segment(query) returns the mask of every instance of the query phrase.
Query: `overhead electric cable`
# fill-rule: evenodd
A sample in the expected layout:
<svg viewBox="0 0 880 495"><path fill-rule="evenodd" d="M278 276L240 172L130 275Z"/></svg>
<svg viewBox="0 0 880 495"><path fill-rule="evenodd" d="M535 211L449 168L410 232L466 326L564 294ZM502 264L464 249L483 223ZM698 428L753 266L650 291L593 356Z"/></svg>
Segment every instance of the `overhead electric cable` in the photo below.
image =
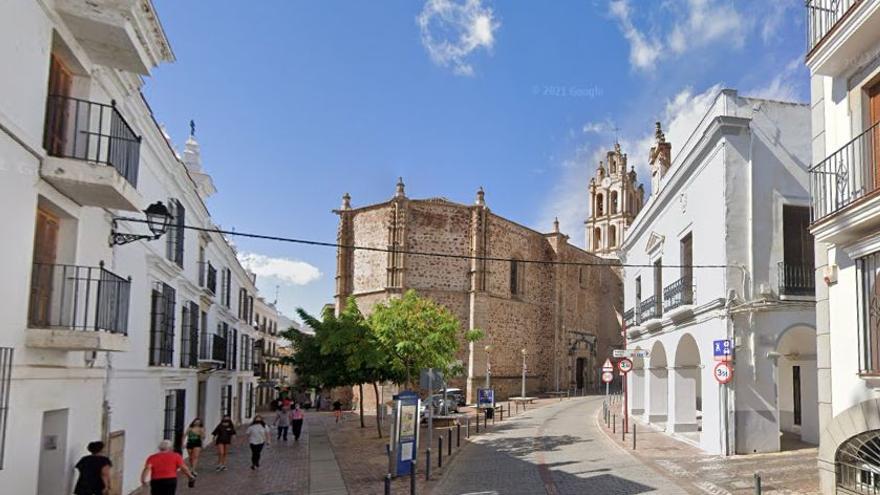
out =
<svg viewBox="0 0 880 495"><path fill-rule="evenodd" d="M366 246L348 245L332 242L303 239L273 235L259 234L230 230L183 225L184 229L224 235L291 243L305 245L387 253L402 254L418 256L473 260L505 262L517 262L546 265L577 266L618 266L634 268L656 268L655 264L631 264L616 262L609 260L605 262L587 262L523 259L457 254ZM693 264L689 265L662 265L661 268L682 268L705 269L738 268L732 265L716 264ZM147 220L127 217L119 217L114 220L142 223L148 223Z"/></svg>

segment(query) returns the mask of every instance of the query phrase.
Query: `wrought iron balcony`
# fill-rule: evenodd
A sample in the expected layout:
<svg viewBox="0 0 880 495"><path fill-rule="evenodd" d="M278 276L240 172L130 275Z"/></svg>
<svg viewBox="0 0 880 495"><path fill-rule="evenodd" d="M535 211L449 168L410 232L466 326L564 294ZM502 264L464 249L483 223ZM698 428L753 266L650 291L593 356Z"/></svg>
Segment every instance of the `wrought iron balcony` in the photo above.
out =
<svg viewBox="0 0 880 495"><path fill-rule="evenodd" d="M815 267L811 264L787 264L781 261L778 265L778 290L780 295L807 296L813 296L815 293Z"/></svg>
<svg viewBox="0 0 880 495"><path fill-rule="evenodd" d="M684 305L688 305L693 304L693 291L692 278L686 277L677 280L663 289L663 307L664 311L669 311Z"/></svg>
<svg viewBox="0 0 880 495"><path fill-rule="evenodd" d="M48 99L44 140L44 145L49 155L64 158L73 158L112 167L132 186L137 186L139 163L139 151L141 138L137 136L115 106L115 102L108 105L66 96L50 95Z"/></svg>
<svg viewBox="0 0 880 495"><path fill-rule="evenodd" d="M807 12L806 25L807 42L808 52L821 42L851 8L858 4L862 0L807 0L806 3Z"/></svg>
<svg viewBox="0 0 880 495"><path fill-rule="evenodd" d="M639 307L639 321L643 322L660 317L662 314L662 309L659 302L655 296L652 296L640 302Z"/></svg>
<svg viewBox="0 0 880 495"><path fill-rule="evenodd" d="M626 310L624 314L624 320L626 327L632 327L638 325L637 319L635 313L635 308L631 308Z"/></svg>
<svg viewBox="0 0 880 495"><path fill-rule="evenodd" d="M810 169L813 204L813 222L844 209L852 203L873 193L880 187L880 123L876 123L814 167Z"/></svg>
<svg viewBox="0 0 880 495"><path fill-rule="evenodd" d="M30 328L61 329L80 331L96 331L127 335L130 291L131 281L104 269L102 262L98 267L57 264L34 263L32 274L28 324Z"/></svg>
<svg viewBox="0 0 880 495"><path fill-rule="evenodd" d="M200 341L199 361L205 361L217 363L225 365L227 358L227 351L228 347L227 340L224 336L216 334L202 334Z"/></svg>

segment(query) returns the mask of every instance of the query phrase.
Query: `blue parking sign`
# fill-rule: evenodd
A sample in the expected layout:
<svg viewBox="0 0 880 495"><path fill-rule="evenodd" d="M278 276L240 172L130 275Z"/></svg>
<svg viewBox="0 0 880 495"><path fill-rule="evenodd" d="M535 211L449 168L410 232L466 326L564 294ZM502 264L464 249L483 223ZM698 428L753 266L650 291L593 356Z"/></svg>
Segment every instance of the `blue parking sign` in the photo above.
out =
<svg viewBox="0 0 880 495"><path fill-rule="evenodd" d="M727 361L732 359L734 350L733 341L729 339L725 339L723 340L717 340L713 341L713 355L716 361Z"/></svg>

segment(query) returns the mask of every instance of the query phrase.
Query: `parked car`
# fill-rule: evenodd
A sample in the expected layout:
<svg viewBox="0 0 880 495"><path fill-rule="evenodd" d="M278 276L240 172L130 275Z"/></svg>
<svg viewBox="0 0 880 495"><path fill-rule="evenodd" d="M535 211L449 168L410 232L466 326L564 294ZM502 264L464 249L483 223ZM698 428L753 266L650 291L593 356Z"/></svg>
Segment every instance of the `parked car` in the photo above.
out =
<svg viewBox="0 0 880 495"><path fill-rule="evenodd" d="M458 407L462 407L466 405L466 400L465 396L464 391L458 388L448 388L446 391L447 397L451 402L455 403ZM442 391L438 393L442 396L443 392Z"/></svg>
<svg viewBox="0 0 880 495"><path fill-rule="evenodd" d="M442 394L434 394L422 401L420 416L423 422L427 420L428 408L430 406L435 417L442 414L444 410L444 400ZM447 412L451 414L458 412L458 405L456 401L450 397L448 400Z"/></svg>

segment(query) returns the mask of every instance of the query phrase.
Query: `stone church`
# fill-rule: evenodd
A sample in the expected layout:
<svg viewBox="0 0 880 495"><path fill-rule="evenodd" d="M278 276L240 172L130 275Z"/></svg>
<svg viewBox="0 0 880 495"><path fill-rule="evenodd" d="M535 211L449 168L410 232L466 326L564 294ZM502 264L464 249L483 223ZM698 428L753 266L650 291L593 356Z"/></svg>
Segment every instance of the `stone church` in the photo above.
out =
<svg viewBox="0 0 880 495"><path fill-rule="evenodd" d="M588 251L603 257L617 257L617 252L623 241L626 228L631 224L642 208L645 198L644 188L637 180L637 175L634 167L627 169L627 155L621 152L620 143L615 143L614 149L607 152L605 161L600 161L595 173L589 184L590 208L590 217L585 221L586 231L586 244Z"/></svg>
<svg viewBox="0 0 880 495"><path fill-rule="evenodd" d="M589 390L599 385L599 368L612 349L623 345L617 316L622 310L622 284L619 263L589 253L573 245L555 221L551 232L538 232L493 213L487 206L483 189L478 191L473 205L459 204L443 198L409 199L400 180L394 196L386 202L354 208L347 193L339 210L338 244L342 245L390 249L392 253L340 247L337 254L336 303L338 312L348 297L353 295L366 315L376 303L398 296L411 288L445 306L457 316L464 329L479 328L486 332L486 338L475 344L461 343L459 357L466 370L466 376L451 383L466 390L469 402L474 400L477 388L484 386L489 360L491 383L498 399L520 394L523 353L525 349L527 394L575 388ZM433 257L406 253L410 251L456 254L463 258ZM364 400L372 403L371 392Z"/></svg>

